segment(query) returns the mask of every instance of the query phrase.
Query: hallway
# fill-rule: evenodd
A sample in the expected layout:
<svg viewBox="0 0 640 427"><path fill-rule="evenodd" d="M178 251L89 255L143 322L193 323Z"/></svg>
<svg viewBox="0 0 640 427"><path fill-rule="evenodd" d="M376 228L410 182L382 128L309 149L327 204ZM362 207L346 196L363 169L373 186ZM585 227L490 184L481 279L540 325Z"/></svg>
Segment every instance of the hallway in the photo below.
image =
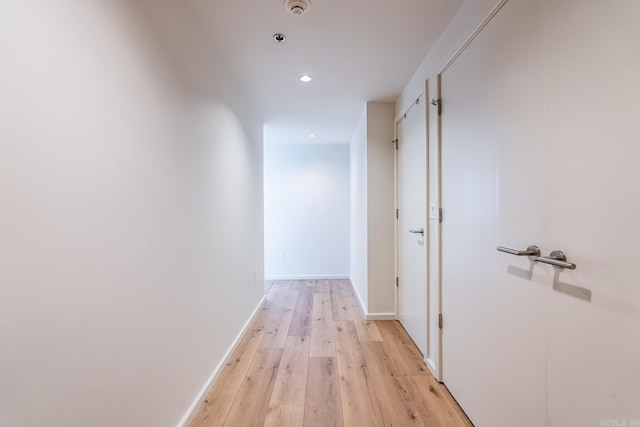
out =
<svg viewBox="0 0 640 427"><path fill-rule="evenodd" d="M471 425L445 388L432 378L414 344L397 321L366 321L356 297L348 280L273 281L267 298L232 357L216 381L194 419L191 427L233 426L368 426L467 426Z"/></svg>

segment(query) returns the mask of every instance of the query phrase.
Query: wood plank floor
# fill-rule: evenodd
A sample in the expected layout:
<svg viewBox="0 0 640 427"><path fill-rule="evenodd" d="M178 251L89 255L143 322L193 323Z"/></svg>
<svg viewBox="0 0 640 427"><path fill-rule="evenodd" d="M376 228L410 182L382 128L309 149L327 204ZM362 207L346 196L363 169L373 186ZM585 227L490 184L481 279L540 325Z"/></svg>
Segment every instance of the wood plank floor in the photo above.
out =
<svg viewBox="0 0 640 427"><path fill-rule="evenodd" d="M433 378L426 367L419 352L400 324L395 321L367 321L348 280L273 281L268 297L235 352L204 400L190 427L237 427L266 426L270 427L301 426L309 427L436 426L456 427L472 425L444 387Z"/></svg>

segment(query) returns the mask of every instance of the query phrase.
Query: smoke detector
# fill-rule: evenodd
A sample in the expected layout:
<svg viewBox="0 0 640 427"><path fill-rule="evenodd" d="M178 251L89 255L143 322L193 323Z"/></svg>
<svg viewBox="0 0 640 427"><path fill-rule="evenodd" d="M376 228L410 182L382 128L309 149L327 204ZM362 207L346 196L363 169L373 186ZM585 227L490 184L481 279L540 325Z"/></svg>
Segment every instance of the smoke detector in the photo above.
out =
<svg viewBox="0 0 640 427"><path fill-rule="evenodd" d="M310 0L284 0L285 7L289 12L296 16L300 16L310 9Z"/></svg>

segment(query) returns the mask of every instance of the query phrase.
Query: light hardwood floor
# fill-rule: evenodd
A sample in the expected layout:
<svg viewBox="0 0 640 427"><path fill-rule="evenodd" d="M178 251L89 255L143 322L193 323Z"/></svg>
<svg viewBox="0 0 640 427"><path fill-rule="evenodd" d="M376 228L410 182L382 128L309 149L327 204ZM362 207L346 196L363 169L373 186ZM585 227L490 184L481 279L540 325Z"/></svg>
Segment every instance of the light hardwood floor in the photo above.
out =
<svg viewBox="0 0 640 427"><path fill-rule="evenodd" d="M366 321L350 283L346 280L274 281L265 302L230 360L211 389L190 427L210 427L217 426L240 427L263 426L273 427L302 426L308 427L439 426L451 427L472 425L445 388L434 379L428 371L419 352L400 324L395 321Z"/></svg>

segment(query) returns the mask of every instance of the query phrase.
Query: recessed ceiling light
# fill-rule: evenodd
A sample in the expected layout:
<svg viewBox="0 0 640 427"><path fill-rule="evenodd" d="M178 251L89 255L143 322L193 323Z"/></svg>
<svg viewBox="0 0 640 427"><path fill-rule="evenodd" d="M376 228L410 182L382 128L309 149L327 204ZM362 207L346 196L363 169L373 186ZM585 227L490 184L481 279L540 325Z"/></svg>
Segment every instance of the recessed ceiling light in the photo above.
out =
<svg viewBox="0 0 640 427"><path fill-rule="evenodd" d="M280 33L276 33L273 37L274 41L275 41L278 43L283 43L286 41L286 37L284 34Z"/></svg>
<svg viewBox="0 0 640 427"><path fill-rule="evenodd" d="M303 82L310 82L313 78L311 76L307 75L301 75L299 79Z"/></svg>
<svg viewBox="0 0 640 427"><path fill-rule="evenodd" d="M317 136L314 134L309 134L309 138L314 138Z"/></svg>

